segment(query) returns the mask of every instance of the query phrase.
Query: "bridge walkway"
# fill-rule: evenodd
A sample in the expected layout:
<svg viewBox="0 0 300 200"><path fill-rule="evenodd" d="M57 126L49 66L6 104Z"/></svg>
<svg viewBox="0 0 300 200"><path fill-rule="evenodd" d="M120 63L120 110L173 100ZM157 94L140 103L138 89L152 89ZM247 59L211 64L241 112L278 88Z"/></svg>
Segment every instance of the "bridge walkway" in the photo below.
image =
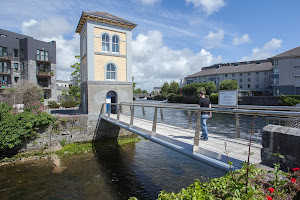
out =
<svg viewBox="0 0 300 200"><path fill-rule="evenodd" d="M117 120L117 114L111 114L110 118L106 115L102 116L102 118L107 119L111 119L128 127L138 130L151 136L162 140L178 146L187 150L192 153L194 144L195 130L187 129L162 123L157 123L156 130L155 134L152 131L152 121L147 120L134 117L134 125L130 126L131 117L127 115L121 114L119 120ZM229 161L233 162L233 165L240 168L242 163L248 159L249 141L239 138L230 138L220 135L209 133L209 138L207 141L199 140L199 147L195 149L194 153L195 152L226 163ZM261 163L261 153L262 145L252 142L251 146L251 150L250 163L257 164ZM228 157L227 157L225 149L225 142L226 146Z"/></svg>

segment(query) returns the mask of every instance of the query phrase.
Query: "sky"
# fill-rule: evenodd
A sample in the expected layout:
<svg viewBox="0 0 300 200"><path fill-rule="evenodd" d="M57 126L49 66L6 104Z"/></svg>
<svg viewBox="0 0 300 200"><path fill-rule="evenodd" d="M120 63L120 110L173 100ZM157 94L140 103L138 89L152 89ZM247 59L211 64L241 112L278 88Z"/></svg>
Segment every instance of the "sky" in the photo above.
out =
<svg viewBox="0 0 300 200"><path fill-rule="evenodd" d="M46 42L55 40L57 45L57 80L69 80L72 72L70 66L76 62L75 55L79 55L79 34L74 33L83 11L100 11L107 12L137 24L136 28L132 30L133 62L132 67L134 79L137 83L136 88L146 89L149 93L156 87L162 86L165 81L179 81L188 75L198 72L203 67L219 63L246 61L268 58L296 47L300 46L300 28L299 24L300 14L300 0L200 0L53 0L49 1L33 0L19 0L7 1L1 0L0 15L0 28L27 35Z"/></svg>

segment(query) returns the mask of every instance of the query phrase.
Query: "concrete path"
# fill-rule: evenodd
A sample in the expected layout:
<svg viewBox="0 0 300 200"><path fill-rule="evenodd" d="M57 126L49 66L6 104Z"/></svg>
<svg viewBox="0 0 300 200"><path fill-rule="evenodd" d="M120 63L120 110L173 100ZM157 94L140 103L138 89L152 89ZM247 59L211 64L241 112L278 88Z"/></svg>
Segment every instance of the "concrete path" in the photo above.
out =
<svg viewBox="0 0 300 200"><path fill-rule="evenodd" d="M236 139L228 138L224 136L209 133L209 139L206 141L200 140L199 145L198 153L208 156L227 163L228 159L236 165L234 166L241 167L241 163L242 163L248 159L249 141L237 138ZM179 146L192 151L193 149L195 130L186 129L170 125L159 123L157 124L156 133L154 136L152 132L152 121L136 118L134 118L133 127L145 133L151 134L151 135L168 142ZM261 163L261 154L262 144L252 143L251 146L251 151L250 162L254 164ZM124 115L120 115L120 122L127 124L129 127L130 121L130 116ZM117 119L117 115L112 114L110 118ZM227 157L225 151L225 142L228 154L228 158Z"/></svg>

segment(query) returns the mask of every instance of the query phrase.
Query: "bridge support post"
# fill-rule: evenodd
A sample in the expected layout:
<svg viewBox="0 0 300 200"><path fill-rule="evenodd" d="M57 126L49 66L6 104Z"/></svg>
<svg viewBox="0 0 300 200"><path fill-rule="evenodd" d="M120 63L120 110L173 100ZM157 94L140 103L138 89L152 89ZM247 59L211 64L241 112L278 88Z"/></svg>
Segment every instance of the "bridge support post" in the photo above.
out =
<svg viewBox="0 0 300 200"><path fill-rule="evenodd" d="M122 106L121 105L120 103L118 106L117 120L120 120L120 115Z"/></svg>
<svg viewBox="0 0 300 200"><path fill-rule="evenodd" d="M134 106L130 106L131 116L130 122L130 126L133 126L134 114Z"/></svg>
<svg viewBox="0 0 300 200"><path fill-rule="evenodd" d="M142 106L143 119L145 119L145 111L143 103Z"/></svg>
<svg viewBox="0 0 300 200"><path fill-rule="evenodd" d="M160 109L161 121L161 123L164 123L163 111L161 107Z"/></svg>
<svg viewBox="0 0 300 200"><path fill-rule="evenodd" d="M105 111L104 113L104 105L106 104L102 104L100 112L101 115L104 115Z"/></svg>
<svg viewBox="0 0 300 200"><path fill-rule="evenodd" d="M153 121L152 132L154 136L156 132L157 116L157 107L155 107L155 109Z"/></svg>
<svg viewBox="0 0 300 200"><path fill-rule="evenodd" d="M192 111L188 110L188 119L189 127L188 125L189 129L192 129L192 125L191 116L191 112Z"/></svg>
<svg viewBox="0 0 300 200"><path fill-rule="evenodd" d="M240 138L240 127L239 118L239 114L235 114L236 124L236 137L239 138Z"/></svg>
<svg viewBox="0 0 300 200"><path fill-rule="evenodd" d="M197 117L196 126L195 133L194 142L193 151L196 152L198 151L199 147L200 133L199 135L200 131L200 124L201 112L200 109L197 113Z"/></svg>
<svg viewBox="0 0 300 200"><path fill-rule="evenodd" d="M107 104L109 105L108 108L108 117L110 117L111 109L111 104Z"/></svg>

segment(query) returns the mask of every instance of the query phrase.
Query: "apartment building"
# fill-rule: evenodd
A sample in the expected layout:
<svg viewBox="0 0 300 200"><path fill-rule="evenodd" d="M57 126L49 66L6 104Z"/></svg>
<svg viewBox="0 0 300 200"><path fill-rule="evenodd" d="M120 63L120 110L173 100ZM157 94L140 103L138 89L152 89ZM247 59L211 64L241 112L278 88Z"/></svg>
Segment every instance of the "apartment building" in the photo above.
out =
<svg viewBox="0 0 300 200"><path fill-rule="evenodd" d="M201 71L188 76L182 79L181 86L192 83L197 83L213 81L217 86L224 80L236 80L239 85L239 91L243 92L254 91L256 94L261 95L300 95L300 46L272 57L265 60L259 60L243 62L227 63L218 64L202 68Z"/></svg>
<svg viewBox="0 0 300 200"><path fill-rule="evenodd" d="M270 84L271 82L272 64L270 60L256 60L258 61L253 61L232 63L228 63L218 64L202 68L202 70L194 74L186 76L183 80L183 85L193 83L214 82L217 86L224 80L236 80L239 86L239 91L243 92L254 91L262 95L271 92Z"/></svg>
<svg viewBox="0 0 300 200"><path fill-rule="evenodd" d="M273 65L273 69L271 85L273 89L274 93L274 95L300 95L300 46L272 57L270 59Z"/></svg>
<svg viewBox="0 0 300 200"><path fill-rule="evenodd" d="M0 29L0 93L4 89L10 87L14 87L19 84L23 81L30 81L35 82L42 87L44 94L45 99L57 99L56 84L56 41L45 42L37 40L32 37L12 32L6 30Z"/></svg>

